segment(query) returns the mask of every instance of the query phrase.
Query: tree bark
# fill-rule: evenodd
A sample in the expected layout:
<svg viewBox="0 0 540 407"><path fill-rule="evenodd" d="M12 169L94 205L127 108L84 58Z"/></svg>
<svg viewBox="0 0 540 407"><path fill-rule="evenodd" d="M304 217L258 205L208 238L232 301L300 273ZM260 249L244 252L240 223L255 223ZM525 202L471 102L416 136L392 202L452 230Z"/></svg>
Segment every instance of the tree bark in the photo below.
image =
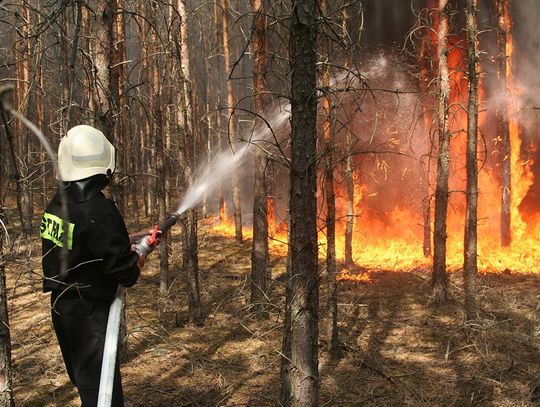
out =
<svg viewBox="0 0 540 407"><path fill-rule="evenodd" d="M265 171L267 164L267 157L264 150L255 146L254 159L254 193L253 216L253 239L251 259L251 302L254 307L259 309L267 300L270 280L268 238L268 203ZM253 59L254 95L254 106L255 114L262 115L264 107L265 78L266 62L265 11L261 0L253 0L254 30L252 47ZM256 118L256 123L262 125L261 121Z"/></svg>
<svg viewBox="0 0 540 407"><path fill-rule="evenodd" d="M497 36L499 57L498 58L498 91L499 101L497 112L499 131L499 136L501 140L500 150L501 160L501 218L500 225L502 246L509 246L512 238L511 233L511 148L509 125L508 98L507 69L507 61L508 57L506 48L507 44L507 31L509 23L508 8L508 4L507 0L497 0L498 24Z"/></svg>
<svg viewBox="0 0 540 407"><path fill-rule="evenodd" d="M121 183L116 183L117 194L119 206L123 214L127 214L127 192L130 181L127 176L129 172L128 164L131 160L128 157L130 153L130 147L126 133L125 113L124 106L125 102L124 91L124 85L126 82L125 68L124 61L126 61L125 39L125 29L123 9L124 5L124 0L116 0L117 7L114 24L113 38L114 42L113 55L113 67L111 70L111 76L114 81L112 85L116 88L114 92L117 98L117 109L118 115L116 135L116 146L117 151L116 172L119 176L123 178Z"/></svg>
<svg viewBox="0 0 540 407"><path fill-rule="evenodd" d="M316 0L295 0L292 5L291 28L291 108L292 112L291 127L290 211L291 223L291 238L290 242L291 270L290 282L291 288L291 400L292 406L317 406L319 393L318 368L318 311L319 299L317 229L316 220L316 166L316 126L317 104L316 81L316 54L315 50L316 30L315 16L317 5Z"/></svg>
<svg viewBox="0 0 540 407"><path fill-rule="evenodd" d="M430 42L427 28L423 37L420 48L418 57L420 62L420 81L419 85L422 101L422 111L424 136L427 143L429 143L432 124L432 115L431 111L432 105L432 100L430 96L429 87L430 78L429 71L428 62L432 62L428 43ZM431 236L431 201L430 190L431 168L431 161L428 157L427 169L422 166L422 186L425 196L422 203L423 213L423 253L425 257L429 257L432 251Z"/></svg>
<svg viewBox="0 0 540 407"><path fill-rule="evenodd" d="M114 110L118 104L117 95L117 82L111 78L111 66L113 66L114 32L115 18L117 7L115 0L111 1L98 0L94 9L96 17L94 29L95 37L93 52L93 60L95 72L93 97L95 106L96 125L104 134L111 143L115 143L114 135L115 125L115 114Z"/></svg>
<svg viewBox="0 0 540 407"><path fill-rule="evenodd" d="M12 375L13 377L11 354L11 346L8 309L7 304L7 294L6 279L3 254L3 248L4 232L2 228L0 231L0 407L14 407ZM2 205L0 205L0 220L4 219L2 209Z"/></svg>
<svg viewBox="0 0 540 407"><path fill-rule="evenodd" d="M333 111L329 95L330 81L330 75L328 62L329 56L330 40L322 34L321 43L321 63L322 87L328 93L323 93L322 100L323 119L322 126L322 134L325 151L324 170L324 183L326 203L326 229L327 249L326 264L327 274L328 296L327 312L328 316L326 330L328 345L328 350L332 360L336 360L339 355L338 330L337 321L338 314L337 303L337 292L336 271L337 273L335 240L336 236L335 226L336 214L334 183L334 141L332 117ZM320 8L323 18L328 18L328 0L319 0Z"/></svg>
<svg viewBox="0 0 540 407"><path fill-rule="evenodd" d="M193 97L191 83L190 56L187 44L187 17L184 0L177 0L177 7L180 17L180 24L178 36L178 49L181 74L181 91L179 95L182 116L180 122L183 126L184 142L183 156L184 172L184 183L186 188L193 182L193 170L195 163L195 129L193 115ZM188 290L188 303L189 323L199 325L203 322L198 273L197 230L197 216L196 209L194 208L188 211L181 221L183 232L183 265L187 276Z"/></svg>
<svg viewBox="0 0 540 407"><path fill-rule="evenodd" d="M144 215L149 217L153 212L155 207L154 203L156 195L151 192L155 189L155 179L152 177L153 173L152 163L153 149L150 142L150 120L147 108L143 103L139 103L139 109L141 121L140 125L141 129L139 163L138 168L140 172L145 174L141 181L143 194L143 199ZM139 57L141 61L141 66L139 74L139 82L148 82L151 69L149 63L147 34L149 24L144 16L139 16L138 21L138 31ZM141 88L137 89L138 98L143 101L144 95Z"/></svg>
<svg viewBox="0 0 540 407"><path fill-rule="evenodd" d="M158 37L157 26L157 15L158 9L153 3L147 11L147 17L150 23L150 48L152 57L149 61L151 64L150 74L152 118L151 123L152 138L154 143L156 175L157 177L155 195L157 196L158 208L158 215L159 219L165 219L167 215L166 208L165 180L168 175L168 170L165 160L163 141L163 113L161 104L162 88L162 80L160 72L162 68L160 55L161 47ZM160 245L160 280L159 293L161 297L165 297L168 293L169 279L169 254L168 239L170 232L160 238L162 241Z"/></svg>
<svg viewBox="0 0 540 407"><path fill-rule="evenodd" d="M229 41L228 22L228 0L221 0L222 12L223 44L223 48L225 63L225 69L227 77L227 96L228 118L229 141L232 148L236 149L237 133L236 117L234 111L234 94L233 85L231 77L231 53ZM232 180L232 186L233 204L235 224L235 237L238 242L242 242L243 238L242 225L242 214L240 194L240 186L237 171L233 169Z"/></svg>
<svg viewBox="0 0 540 407"><path fill-rule="evenodd" d="M433 288L433 300L435 304L442 304L446 302L448 297L446 266L447 217L448 195L448 184L450 153L450 134L448 126L449 104L449 82L447 38L448 32L448 14L447 8L448 0L439 0L439 22L437 51L439 64L438 103L438 128L439 138L437 168L437 177L435 197L434 251L432 284Z"/></svg>
<svg viewBox="0 0 540 407"><path fill-rule="evenodd" d="M17 210L18 208L19 217L21 221L21 225L24 225L25 219L24 203L23 194L24 196L20 172L17 161L16 148L15 143L13 139L13 135L11 126L8 120L7 114L2 108L0 114L2 117L2 122L8 143L9 155L12 165L12 178L15 180L16 192ZM27 229L29 226L31 231L31 226L27 225L22 227Z"/></svg>
<svg viewBox="0 0 540 407"><path fill-rule="evenodd" d="M20 203L22 232L27 240L27 247L30 251L31 246L29 240L32 234L32 227L33 207L31 185L32 184L33 160L30 148L31 145L29 132L21 122L14 122L16 159L13 164L18 167L17 189L18 199ZM23 17L24 23L21 28L21 32L24 38L21 42L19 47L20 51L18 57L21 62L18 66L17 97L17 103L18 109L23 115L27 115L29 105L31 76L30 69L31 50L30 49L30 16L29 7L22 7L21 12Z"/></svg>
<svg viewBox="0 0 540 407"><path fill-rule="evenodd" d="M214 54L217 62L213 64L214 67L213 74L217 79L217 83L214 87L215 119L216 134L215 149L214 157L224 147L224 143L222 133L222 128L221 97L221 91L220 93L222 77L221 71L218 67L219 57L222 53L221 51L220 36L221 32L219 15L220 5L218 1L213 2L214 42ZM223 216L226 210L225 205L224 188L221 184L218 191L218 201L220 221L224 221Z"/></svg>
<svg viewBox="0 0 540 407"><path fill-rule="evenodd" d="M282 345L280 361L281 361L280 368L280 402L283 407L290 407L291 405L291 350L291 301L292 297L291 284L291 247L289 244L288 247L286 269L285 298L284 321L282 340ZM292 241L291 240L290 228L288 228L288 242ZM290 225L290 215L287 223Z"/></svg>
<svg viewBox="0 0 540 407"><path fill-rule="evenodd" d="M466 169L467 173L466 206L465 238L464 247L464 273L465 307L467 321L476 319L476 290L477 258L477 214L478 192L478 173L477 152L478 130L478 73L477 36L478 31L476 15L477 11L477 0L467 0L466 15L466 21L468 37L469 87L468 121L467 138L467 156Z"/></svg>
<svg viewBox="0 0 540 407"><path fill-rule="evenodd" d="M353 144L352 136L352 132L346 129L346 137L345 141L347 150L345 156L344 175L347 194L346 224L345 233L345 251L344 256L345 264L348 268L354 265L353 254L353 238L355 217L354 212L354 201L355 197L354 184L354 170L352 144ZM344 70L349 69L350 63L349 56L353 51L353 44L351 43L349 34L350 20L348 5L344 5L342 11L342 40L345 48L345 53Z"/></svg>

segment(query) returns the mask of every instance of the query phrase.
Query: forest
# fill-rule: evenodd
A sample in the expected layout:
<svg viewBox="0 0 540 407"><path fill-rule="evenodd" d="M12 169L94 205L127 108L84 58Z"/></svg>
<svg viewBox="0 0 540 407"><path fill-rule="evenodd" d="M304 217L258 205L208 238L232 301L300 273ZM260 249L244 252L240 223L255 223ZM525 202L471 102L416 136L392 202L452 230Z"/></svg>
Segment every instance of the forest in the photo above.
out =
<svg viewBox="0 0 540 407"><path fill-rule="evenodd" d="M126 406L288 406L540 406L540 44L539 40L540 2L533 0L0 0L0 406L80 406L78 390L70 381L51 320L51 294L43 291L41 222L46 207L56 193L62 201L66 185L59 179L57 154L60 141L72 127L84 124L98 128L116 149L116 168L105 194L116 203L129 232L149 231L167 219L169 227L145 262L138 282L123 294L118 350ZM73 272L63 260L61 273Z"/></svg>

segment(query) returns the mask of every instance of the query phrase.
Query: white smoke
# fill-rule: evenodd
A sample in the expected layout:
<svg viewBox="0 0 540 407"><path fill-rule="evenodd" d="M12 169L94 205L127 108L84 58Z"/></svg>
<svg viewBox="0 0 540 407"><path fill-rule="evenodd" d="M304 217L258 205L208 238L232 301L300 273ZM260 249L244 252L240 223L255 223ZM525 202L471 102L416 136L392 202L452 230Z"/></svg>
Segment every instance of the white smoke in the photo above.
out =
<svg viewBox="0 0 540 407"><path fill-rule="evenodd" d="M540 131L538 131L540 116L540 80L540 37L533 34L538 32L538 24L540 20L540 2L537 0L521 0L512 2L512 14L513 22L512 29L514 33L515 49L515 58L513 62L514 69L516 73L517 84L521 91L520 100L521 110L519 119L522 125L525 127L527 136L532 139L540 140Z"/></svg>

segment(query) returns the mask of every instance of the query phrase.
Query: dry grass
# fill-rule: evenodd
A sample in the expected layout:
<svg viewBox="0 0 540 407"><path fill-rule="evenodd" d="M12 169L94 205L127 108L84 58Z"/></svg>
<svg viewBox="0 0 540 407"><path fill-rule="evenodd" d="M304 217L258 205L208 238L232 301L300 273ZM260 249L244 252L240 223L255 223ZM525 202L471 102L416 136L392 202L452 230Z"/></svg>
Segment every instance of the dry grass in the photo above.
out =
<svg viewBox="0 0 540 407"><path fill-rule="evenodd" d="M339 363L330 363L323 350L320 355L321 406L536 406L540 370L540 321L538 315L540 304L540 279L535 275L486 275L479 278L478 285L481 319L464 326L460 295L461 275L451 275L454 301L442 308L433 308L429 302L429 276L424 270L409 273L372 271L372 285L340 284L340 326L344 352ZM284 271L284 259L273 259L273 275L276 279L271 300L273 305L267 319L250 312L248 279L250 255L249 242L241 245L227 239L211 236L201 231L200 250L201 286L205 310L205 324L202 328L185 325L186 305L177 243L173 241L172 284L169 296L161 303L165 310L158 318L157 307L157 255L147 266L141 281L129 291L127 302L128 331L127 356L122 368L127 406L278 406L283 293L281 283ZM8 263L8 281L15 375L15 393L17 406L77 406L78 398L65 373L59 350L51 329L48 296L39 292L39 263L35 258L33 278L24 272L27 261L22 259ZM327 300L322 290L321 305Z"/></svg>

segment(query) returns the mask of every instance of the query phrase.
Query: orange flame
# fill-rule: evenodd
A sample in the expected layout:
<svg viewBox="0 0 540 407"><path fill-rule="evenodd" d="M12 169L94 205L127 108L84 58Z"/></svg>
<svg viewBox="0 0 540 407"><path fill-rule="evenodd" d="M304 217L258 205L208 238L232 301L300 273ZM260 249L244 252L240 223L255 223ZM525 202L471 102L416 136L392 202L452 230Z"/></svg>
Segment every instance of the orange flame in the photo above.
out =
<svg viewBox="0 0 540 407"><path fill-rule="evenodd" d="M354 284L371 284L372 282L371 278L369 274L370 273L363 273L355 274L351 273L349 269L343 269L336 277L337 282L338 281L344 281L351 282Z"/></svg>
<svg viewBox="0 0 540 407"><path fill-rule="evenodd" d="M511 219L512 225L512 244L504 249L500 245L500 184L497 166L484 166L479 174L478 243L478 266L480 272L537 272L540 261L540 215L524 221L518 208L534 181L532 169L533 160L529 157L522 157L522 139L518 120L521 107L518 102L521 91L513 79L512 64L513 42L509 29L507 46L508 62L507 68L509 95L509 122L511 139L512 203ZM376 203L383 199L367 181L361 182L358 173L354 173L354 203L353 259L355 264L370 269L408 271L431 268L432 259L424 257L422 244L423 230L422 209L407 202L396 202L392 210L381 214ZM467 105L468 91L467 77L463 74L467 71L467 58L465 52L465 40L457 36L449 36L449 66L451 74L450 126L452 134L451 153L451 168L449 212L448 217L447 266L449 271L461 270L463 266L465 207L464 191L466 179L465 164L467 116L462 107ZM342 184L336 184L336 253L339 261L344 259L347 216L347 190ZM268 198L270 246L273 253L284 256L287 252L287 225L285 221L277 222L272 199ZM356 274L344 268L337 276L337 280L369 284L371 280L369 274ZM212 232L228 236L234 236L234 224L224 215L220 224L213 227ZM323 230L319 233L320 255L325 256L327 241ZM479 127L483 133L488 126L485 111L479 115ZM380 159L378 169L382 174L390 170L385 162ZM482 78L479 93L481 104L486 94ZM413 183L419 180L409 180L405 171L402 175L403 181ZM528 147L528 155L533 156L535 146ZM324 222L321 218L321 230Z"/></svg>

